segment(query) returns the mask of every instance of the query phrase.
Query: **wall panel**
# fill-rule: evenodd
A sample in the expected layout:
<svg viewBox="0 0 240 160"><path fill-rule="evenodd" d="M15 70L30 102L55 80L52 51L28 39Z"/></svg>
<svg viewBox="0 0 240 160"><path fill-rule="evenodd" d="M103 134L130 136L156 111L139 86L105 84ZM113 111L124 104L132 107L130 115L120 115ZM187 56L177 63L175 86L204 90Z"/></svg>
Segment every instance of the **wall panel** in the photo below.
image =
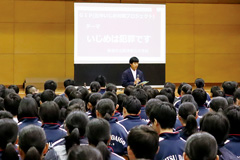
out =
<svg viewBox="0 0 240 160"><path fill-rule="evenodd" d="M0 23L0 54L3 53L8 53L12 54L13 53L13 49L14 33L13 34L14 28L13 29L14 25L13 23Z"/></svg>
<svg viewBox="0 0 240 160"><path fill-rule="evenodd" d="M14 67L13 58L13 54L0 54L0 58L1 62L0 67L1 65L0 73L1 77L0 75L0 84L8 85L13 84L14 80L13 77L14 79L14 74L13 65Z"/></svg>
<svg viewBox="0 0 240 160"><path fill-rule="evenodd" d="M0 22L14 22L14 1L12 0L1 0L0 3Z"/></svg>

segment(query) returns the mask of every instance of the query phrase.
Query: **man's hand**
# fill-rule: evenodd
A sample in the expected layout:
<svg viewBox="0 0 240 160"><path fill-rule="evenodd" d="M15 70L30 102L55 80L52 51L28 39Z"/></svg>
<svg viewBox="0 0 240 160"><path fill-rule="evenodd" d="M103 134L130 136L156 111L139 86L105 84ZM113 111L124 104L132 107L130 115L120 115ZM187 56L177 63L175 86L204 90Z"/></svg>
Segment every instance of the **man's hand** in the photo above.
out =
<svg viewBox="0 0 240 160"><path fill-rule="evenodd" d="M138 78L134 81L134 85L138 84L138 83L142 81Z"/></svg>

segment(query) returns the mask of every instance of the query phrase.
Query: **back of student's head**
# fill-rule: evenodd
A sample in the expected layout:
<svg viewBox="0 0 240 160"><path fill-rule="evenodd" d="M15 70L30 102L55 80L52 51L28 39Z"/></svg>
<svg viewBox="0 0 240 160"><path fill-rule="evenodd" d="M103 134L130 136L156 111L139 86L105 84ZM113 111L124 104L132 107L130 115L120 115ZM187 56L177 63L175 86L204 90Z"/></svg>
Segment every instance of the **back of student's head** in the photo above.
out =
<svg viewBox="0 0 240 160"><path fill-rule="evenodd" d="M67 108L68 107L69 101L65 96L57 96L54 100L55 104L56 102L57 104L60 110L62 108Z"/></svg>
<svg viewBox="0 0 240 160"><path fill-rule="evenodd" d="M92 81L90 84L90 88L91 92L99 92L100 88L101 88L100 83L96 81Z"/></svg>
<svg viewBox="0 0 240 160"><path fill-rule="evenodd" d="M240 134L240 126L239 128L240 120L240 110L239 106L233 106L235 105L231 106L224 110L224 113L228 119L230 123L230 132L228 133L233 134Z"/></svg>
<svg viewBox="0 0 240 160"><path fill-rule="evenodd" d="M81 109L80 110L84 112L85 110L86 112L85 106L85 102L81 99L74 99L69 102L69 107L73 105L77 105L76 108L77 106Z"/></svg>
<svg viewBox="0 0 240 160"><path fill-rule="evenodd" d="M135 62L137 62L138 64L139 60L137 57L131 57L129 61L130 65L131 64Z"/></svg>
<svg viewBox="0 0 240 160"><path fill-rule="evenodd" d="M134 96L129 96L129 98L128 96L126 100L123 105L123 106L127 111L128 113L133 114L138 114L141 108L141 102Z"/></svg>
<svg viewBox="0 0 240 160"><path fill-rule="evenodd" d="M119 106L117 110L120 112L124 111L123 110L123 104L125 100L126 102L127 96L127 95L123 93L124 94L119 94L117 95L118 101L118 103L117 103Z"/></svg>
<svg viewBox="0 0 240 160"><path fill-rule="evenodd" d="M182 103L179 107L179 109L178 113L184 123L186 123L186 125L184 129L183 130L184 133L187 137L196 132L197 132L198 128L197 122L195 118L196 116L196 112L197 112L196 108L193 103L189 102L184 102L186 103Z"/></svg>
<svg viewBox="0 0 240 160"><path fill-rule="evenodd" d="M207 99L207 93L201 88L197 88L193 90L192 95L194 98L194 99L198 105L199 106L203 106Z"/></svg>
<svg viewBox="0 0 240 160"><path fill-rule="evenodd" d="M152 86L144 86L143 89L146 93L147 95L147 100L152 99L150 98L155 98L156 96L156 94L153 88L150 87ZM158 93L159 95L159 92Z"/></svg>
<svg viewBox="0 0 240 160"><path fill-rule="evenodd" d="M20 131L19 136L19 143L18 141L20 152L21 158L25 160L40 160L44 150L46 143L46 138L44 130L40 127L34 125L30 125L25 127ZM24 158L22 157L21 152L22 150L24 153Z"/></svg>
<svg viewBox="0 0 240 160"><path fill-rule="evenodd" d="M1 96L0 99L0 110L5 110L4 100Z"/></svg>
<svg viewBox="0 0 240 160"><path fill-rule="evenodd" d="M166 82L164 85L164 88L170 88L174 91L172 92L175 92L176 86L175 84L170 82Z"/></svg>
<svg viewBox="0 0 240 160"><path fill-rule="evenodd" d="M11 89L6 88L4 92L4 97L3 95L4 99L8 94L12 93L16 93L14 89L11 88Z"/></svg>
<svg viewBox="0 0 240 160"><path fill-rule="evenodd" d="M169 102L168 97L165 95L158 95L154 98L156 98L163 102Z"/></svg>
<svg viewBox="0 0 240 160"><path fill-rule="evenodd" d="M82 94L82 98L85 102L88 97L89 95L89 92L87 88L80 86L79 86L77 90Z"/></svg>
<svg viewBox="0 0 240 160"><path fill-rule="evenodd" d="M95 79L95 81L99 82L99 83L101 87L105 87L106 85L106 81L107 83L106 77L102 75L98 75Z"/></svg>
<svg viewBox="0 0 240 160"><path fill-rule="evenodd" d="M14 89L17 94L19 93L19 87L16 85L9 85L8 89Z"/></svg>
<svg viewBox="0 0 240 160"><path fill-rule="evenodd" d="M117 89L116 85L112 83L108 83L106 86L106 91L108 91L112 92L117 93Z"/></svg>
<svg viewBox="0 0 240 160"><path fill-rule="evenodd" d="M183 94L191 94L192 92L192 86L189 84L184 84L181 89L181 92L183 92Z"/></svg>
<svg viewBox="0 0 240 160"><path fill-rule="evenodd" d="M108 98L112 100L114 104L115 108L116 106L118 101L118 97L117 96L114 92L108 91L107 91L103 94L102 99Z"/></svg>
<svg viewBox="0 0 240 160"><path fill-rule="evenodd" d="M82 99L83 96L82 96L81 92L80 92L76 90L75 90L71 92L68 97L70 101L73 99Z"/></svg>
<svg viewBox="0 0 240 160"><path fill-rule="evenodd" d="M41 120L45 123L57 123L59 120L60 115L60 111L58 105L53 101L47 101L45 102L40 105L40 109L39 113Z"/></svg>
<svg viewBox="0 0 240 160"><path fill-rule="evenodd" d="M49 101L53 101L54 100L56 96L55 92L49 89L44 90L41 94L41 100L42 102Z"/></svg>
<svg viewBox="0 0 240 160"><path fill-rule="evenodd" d="M93 107L96 106L97 102L102 98L102 95L99 93L92 93L89 98L89 104L90 102Z"/></svg>
<svg viewBox="0 0 240 160"><path fill-rule="evenodd" d="M128 96L132 95L133 91L135 87L131 85L130 85L124 88L124 94L126 94Z"/></svg>
<svg viewBox="0 0 240 160"><path fill-rule="evenodd" d="M35 94L37 91L36 87L32 85L28 85L27 87L26 85L25 92L26 95L31 94Z"/></svg>
<svg viewBox="0 0 240 160"><path fill-rule="evenodd" d="M134 155L137 159L154 159L154 157L156 153L158 150L159 143L158 141L159 137L158 135L151 127L143 125L139 125L141 126L137 126L131 129L127 139L128 145L132 151Z"/></svg>
<svg viewBox="0 0 240 160"><path fill-rule="evenodd" d="M222 145L227 138L229 132L230 126L228 119L221 113L220 112L212 113L214 112L210 112L206 114L205 114L201 120L200 121L200 129L201 131L205 131L209 133L214 136L216 140L219 145Z"/></svg>
<svg viewBox="0 0 240 160"><path fill-rule="evenodd" d="M1 159L4 160L18 160L18 154L15 150L15 149L14 145L17 139L18 132L18 128L17 124L14 120L6 118L7 119L0 119L0 147L2 151L2 154Z"/></svg>
<svg viewBox="0 0 240 160"><path fill-rule="evenodd" d="M212 86L210 92L212 93L212 97L215 97L220 96L224 97L224 92L222 91L221 90L219 86Z"/></svg>
<svg viewBox="0 0 240 160"><path fill-rule="evenodd" d="M23 120L22 119L22 118L27 117L39 117L38 114L38 107L37 103L33 98L29 97L26 97L22 99L19 105L18 111L18 115L17 116L19 121Z"/></svg>
<svg viewBox="0 0 240 160"><path fill-rule="evenodd" d="M107 120L111 120L109 119L111 118L113 113L114 113L115 107L113 101L111 99L105 98L107 99L103 99L99 100L96 106L96 112L97 110L99 114L100 112L101 117Z"/></svg>
<svg viewBox="0 0 240 160"><path fill-rule="evenodd" d="M163 95L167 96L170 103L173 104L175 96L175 92L174 94L171 88L164 88L160 91L159 95Z"/></svg>
<svg viewBox="0 0 240 160"><path fill-rule="evenodd" d="M5 92L6 87L2 84L0 84L0 97L4 98Z"/></svg>
<svg viewBox="0 0 240 160"><path fill-rule="evenodd" d="M55 81L51 80L47 80L44 84L44 90L50 89L51 90L55 92L55 91L57 88L57 83Z"/></svg>
<svg viewBox="0 0 240 160"><path fill-rule="evenodd" d="M166 102L162 102L164 103L156 103L156 105L152 107L151 111L150 112L150 117L149 117L151 122L154 122L155 118L159 124L160 124L162 129L166 129L173 128L175 124L176 120L176 116L177 116L175 107L170 103Z"/></svg>
<svg viewBox="0 0 240 160"><path fill-rule="evenodd" d="M209 106L213 111L218 112L219 109L221 108L223 110L227 108L228 107L228 103L226 99L222 97L214 97L210 102Z"/></svg>
<svg viewBox="0 0 240 160"><path fill-rule="evenodd" d="M182 86L188 83L182 82L179 86L177 91L179 96L180 95L181 95Z"/></svg>
<svg viewBox="0 0 240 160"><path fill-rule="evenodd" d="M234 96L233 99L236 104L237 100L240 101L240 88L239 88L234 92Z"/></svg>
<svg viewBox="0 0 240 160"><path fill-rule="evenodd" d="M66 79L64 82L64 88L65 88L70 85L74 86L75 85L75 81L72 79Z"/></svg>
<svg viewBox="0 0 240 160"><path fill-rule="evenodd" d="M162 103L162 101L157 98L153 98L149 100L146 104L145 111L147 116L149 117L150 115L151 109L158 104L155 103L159 103L160 106Z"/></svg>
<svg viewBox="0 0 240 160"><path fill-rule="evenodd" d="M231 81L225 81L225 83L224 81L222 85L224 93L229 95L233 95L234 91L235 93L236 87L237 87L235 82Z"/></svg>
<svg viewBox="0 0 240 160"><path fill-rule="evenodd" d="M141 105L146 105L148 98L148 96L146 92L142 89L135 89L133 92L133 96L135 96L141 103Z"/></svg>
<svg viewBox="0 0 240 160"><path fill-rule="evenodd" d="M185 148L184 159L186 155L187 156L189 160L216 160L218 150L218 146L216 141L214 137L210 134L206 132L200 132L194 134L189 137L186 143Z"/></svg>
<svg viewBox="0 0 240 160"><path fill-rule="evenodd" d="M5 109L15 116L16 115L17 115L20 102L21 102L21 98L18 94L14 93L11 93L7 95L4 99L4 103Z"/></svg>
<svg viewBox="0 0 240 160"><path fill-rule="evenodd" d="M110 130L110 126L109 122L104 119L100 118L102 119L94 118L96 119L92 119L88 124L86 128L86 134L90 145L96 146L97 148L98 149L99 149L103 156L103 160L109 160L110 156L110 152L109 152L107 147L106 145L109 140L110 140L110 136L111 132Z"/></svg>
<svg viewBox="0 0 240 160"><path fill-rule="evenodd" d="M195 80L195 84L197 88L203 88L205 84L204 80L202 78L198 78Z"/></svg>
<svg viewBox="0 0 240 160"><path fill-rule="evenodd" d="M67 96L68 98L70 95L70 93L77 90L74 86L70 85L65 88L65 92L64 92Z"/></svg>
<svg viewBox="0 0 240 160"><path fill-rule="evenodd" d="M13 116L10 112L6 111L0 111L0 119L8 118L9 119L13 119Z"/></svg>
<svg viewBox="0 0 240 160"><path fill-rule="evenodd" d="M80 146L73 146L70 150L68 155L68 159L66 160L103 160L102 156L99 150L89 145L84 145Z"/></svg>

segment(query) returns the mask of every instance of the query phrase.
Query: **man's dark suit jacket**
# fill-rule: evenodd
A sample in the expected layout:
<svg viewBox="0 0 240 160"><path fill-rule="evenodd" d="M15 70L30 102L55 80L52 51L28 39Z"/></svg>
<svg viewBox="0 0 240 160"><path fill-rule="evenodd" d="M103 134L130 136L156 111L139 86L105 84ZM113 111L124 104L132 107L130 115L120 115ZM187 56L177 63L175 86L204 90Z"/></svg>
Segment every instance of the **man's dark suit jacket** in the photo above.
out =
<svg viewBox="0 0 240 160"><path fill-rule="evenodd" d="M125 70L122 75L122 85L123 87L127 87L129 85L134 85L134 78L133 76L130 68L129 68ZM144 76L142 71L138 69L137 70L137 75L139 75L139 79L141 80L142 83L144 80Z"/></svg>

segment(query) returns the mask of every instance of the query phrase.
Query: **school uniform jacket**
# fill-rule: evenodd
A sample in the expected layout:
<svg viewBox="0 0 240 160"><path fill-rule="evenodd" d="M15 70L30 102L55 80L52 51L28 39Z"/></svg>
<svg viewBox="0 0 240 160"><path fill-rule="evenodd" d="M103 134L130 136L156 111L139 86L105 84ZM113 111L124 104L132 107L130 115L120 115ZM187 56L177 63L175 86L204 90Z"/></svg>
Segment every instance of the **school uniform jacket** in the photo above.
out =
<svg viewBox="0 0 240 160"><path fill-rule="evenodd" d="M143 120L139 118L141 117L138 115L129 115L125 117L124 118L122 121L119 121L120 124L124 126L127 131L129 132L131 128L132 128L139 125L146 125L149 123Z"/></svg>
<svg viewBox="0 0 240 160"><path fill-rule="evenodd" d="M172 160L170 159L178 160L182 160L183 158L183 154L186 141L181 138L178 132L175 132L171 133L164 133L160 134L159 139L159 147L160 147L159 151L155 157L154 160Z"/></svg>
<svg viewBox="0 0 240 160"><path fill-rule="evenodd" d="M112 152L111 152L110 156L110 160L126 160L124 158Z"/></svg>
<svg viewBox="0 0 240 160"><path fill-rule="evenodd" d="M140 118L145 121L148 122L150 121L146 114L145 107L146 106L142 106L141 109Z"/></svg>
<svg viewBox="0 0 240 160"><path fill-rule="evenodd" d="M111 129L111 141L109 145L110 148L111 146L112 152L113 152L119 155L122 155L127 154L127 131L121 124L117 123L117 119L115 118L111 118L109 121Z"/></svg>
<svg viewBox="0 0 240 160"><path fill-rule="evenodd" d="M222 160L238 160L237 156L235 155L230 151L223 145L219 145L218 147L218 151L220 154L219 155L219 159Z"/></svg>
<svg viewBox="0 0 240 160"><path fill-rule="evenodd" d="M209 112L208 108L205 107L207 106L198 106L198 110L199 110L198 114L200 117L200 118L205 115L205 114Z"/></svg>
<svg viewBox="0 0 240 160"><path fill-rule="evenodd" d="M125 87L129 86L130 85L134 85L134 80L135 82L131 69L129 68L125 70L122 74L122 86ZM144 76L142 71L138 69L137 68L136 74L139 75L139 79L141 80L142 83L144 80Z"/></svg>
<svg viewBox="0 0 240 160"><path fill-rule="evenodd" d="M66 130L65 130L60 127L61 125L57 123L44 123L42 126L42 127L44 130L46 135L47 141L47 142L51 144L60 139L65 137L66 135L67 137L67 133Z"/></svg>
<svg viewBox="0 0 240 160"><path fill-rule="evenodd" d="M113 117L117 119L119 121L123 120L124 119L122 115L121 116L120 112L116 111Z"/></svg>
<svg viewBox="0 0 240 160"><path fill-rule="evenodd" d="M42 124L37 117L23 117L18 124L19 130L19 131L26 126L31 125L35 125L41 127L42 125Z"/></svg>
<svg viewBox="0 0 240 160"><path fill-rule="evenodd" d="M239 158L240 158L240 134L230 134L228 139L225 143L225 147L229 150Z"/></svg>

